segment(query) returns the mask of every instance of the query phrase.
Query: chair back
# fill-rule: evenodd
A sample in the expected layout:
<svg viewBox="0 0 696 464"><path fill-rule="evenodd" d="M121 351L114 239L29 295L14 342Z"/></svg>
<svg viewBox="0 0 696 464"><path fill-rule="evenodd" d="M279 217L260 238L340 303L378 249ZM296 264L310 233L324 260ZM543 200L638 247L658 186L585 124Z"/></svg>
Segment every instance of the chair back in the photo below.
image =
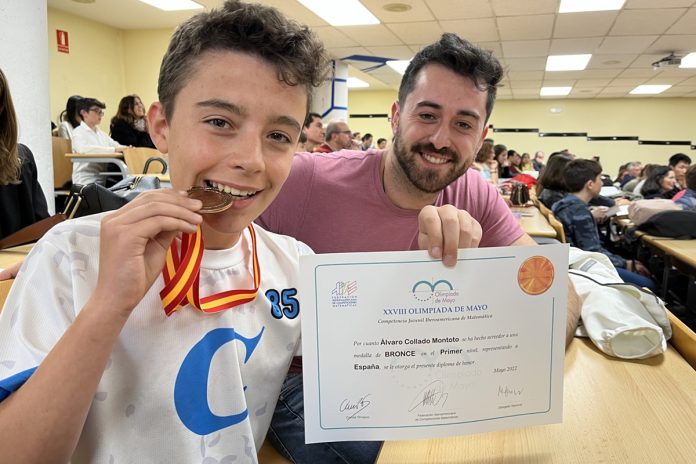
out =
<svg viewBox="0 0 696 464"><path fill-rule="evenodd" d="M163 154L156 149L143 147L126 148L123 153L125 162L131 175L146 174L145 168L151 173L166 173L167 167ZM148 163L149 160L160 161L157 163Z"/></svg>
<svg viewBox="0 0 696 464"><path fill-rule="evenodd" d="M544 217L548 219L549 215L552 214L551 210L547 207L542 202L537 200L535 203L540 211Z"/></svg>
<svg viewBox="0 0 696 464"><path fill-rule="evenodd" d="M52 137L52 154L53 162L54 188L58 190L67 182L72 179L72 162L65 155L72 152L72 146L70 140L58 137Z"/></svg>
<svg viewBox="0 0 696 464"><path fill-rule="evenodd" d="M562 243L567 243L564 230L563 225L554 215L553 213L549 211L547 219L552 228L556 231L556 238Z"/></svg>

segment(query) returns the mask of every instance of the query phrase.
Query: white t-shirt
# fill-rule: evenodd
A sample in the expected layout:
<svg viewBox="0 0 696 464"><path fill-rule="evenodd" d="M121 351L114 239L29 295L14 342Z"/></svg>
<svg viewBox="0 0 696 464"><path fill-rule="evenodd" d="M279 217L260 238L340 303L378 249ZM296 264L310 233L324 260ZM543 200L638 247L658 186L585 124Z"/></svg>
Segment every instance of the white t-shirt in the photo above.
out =
<svg viewBox="0 0 696 464"><path fill-rule="evenodd" d="M256 453L264 440L281 386L300 336L299 306L296 293L299 255L307 253L307 247L291 238L272 234L255 225L261 281L256 300L209 316L187 305L166 318L158 295L164 284L161 275L134 310L121 333L99 384L80 439L71 463L192 463L211 458L220 462L256 462ZM41 362L73 321L95 288L99 263L99 241L101 214L65 222L53 228L33 249L27 258L0 315L0 400L20 386ZM228 250L205 250L201 268L201 297L226 290L252 288L250 235L245 231L238 244ZM278 303L274 317L272 300Z"/></svg>
<svg viewBox="0 0 696 464"><path fill-rule="evenodd" d="M101 154L114 154L116 149L120 144L98 128L92 130L83 120L80 125L72 130L72 148L74 153ZM105 169L107 165L103 163L73 162L73 169L72 180L74 184L103 183L104 181L99 174Z"/></svg>

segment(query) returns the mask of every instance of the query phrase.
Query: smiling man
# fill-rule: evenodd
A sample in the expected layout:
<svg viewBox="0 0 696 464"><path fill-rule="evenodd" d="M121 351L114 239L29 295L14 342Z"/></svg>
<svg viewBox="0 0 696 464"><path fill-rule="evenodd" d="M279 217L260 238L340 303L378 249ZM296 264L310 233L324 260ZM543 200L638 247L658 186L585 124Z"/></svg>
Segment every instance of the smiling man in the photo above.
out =
<svg viewBox="0 0 696 464"><path fill-rule="evenodd" d="M484 180L477 171L469 169L487 134L487 123L493 108L497 86L503 75L503 68L492 54L448 32L437 42L424 48L413 58L402 79L397 101L392 105L391 118L394 141L388 150L349 151L327 154L296 154L289 177L275 201L258 220L267 230L290 235L308 244L316 253L428 249L432 257L442 258L446 265L455 266L458 248L537 244L522 229L495 188ZM294 362L281 394L268 437L276 448L297 463L331 462L372 463L381 445L377 442L348 442L304 445L301 362L299 358ZM567 339L571 340L579 315L577 302L572 291L569 297Z"/></svg>

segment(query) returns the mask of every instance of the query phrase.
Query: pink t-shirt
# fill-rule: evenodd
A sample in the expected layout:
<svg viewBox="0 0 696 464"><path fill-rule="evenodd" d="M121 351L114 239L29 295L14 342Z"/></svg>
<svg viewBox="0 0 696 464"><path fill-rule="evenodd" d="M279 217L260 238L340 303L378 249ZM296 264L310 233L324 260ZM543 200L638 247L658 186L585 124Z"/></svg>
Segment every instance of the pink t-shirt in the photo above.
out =
<svg viewBox="0 0 696 464"><path fill-rule="evenodd" d="M366 152L344 150L336 153L299 153L295 155L290 174L277 198L256 222L269 231L294 237L310 246L316 253L374 251L400 251L418 249L418 210L403 209L394 205L383 190L380 173L382 150L370 150ZM525 233L495 188L483 180L477 171L470 169L440 193L434 205L451 204L466 211L481 224L483 232L480 247L508 246Z"/></svg>

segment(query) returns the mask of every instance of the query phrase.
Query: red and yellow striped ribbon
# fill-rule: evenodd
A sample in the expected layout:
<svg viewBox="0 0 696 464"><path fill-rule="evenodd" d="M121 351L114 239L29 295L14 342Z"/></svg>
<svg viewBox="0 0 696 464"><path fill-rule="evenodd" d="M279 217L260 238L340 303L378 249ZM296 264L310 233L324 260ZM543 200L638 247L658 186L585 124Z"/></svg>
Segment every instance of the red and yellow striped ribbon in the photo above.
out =
<svg viewBox="0 0 696 464"><path fill-rule="evenodd" d="M160 295L165 313L168 316L181 307L190 304L204 313L214 313L249 302L255 299L260 283L260 269L257 252L256 236L252 224L247 227L251 236L252 248L252 260L254 288L248 289L227 291L200 298L199 293L199 281L200 265L204 248L202 233L200 226L194 234L182 234L181 245L181 252L179 252L176 239L173 240L168 250L163 273L165 285Z"/></svg>

